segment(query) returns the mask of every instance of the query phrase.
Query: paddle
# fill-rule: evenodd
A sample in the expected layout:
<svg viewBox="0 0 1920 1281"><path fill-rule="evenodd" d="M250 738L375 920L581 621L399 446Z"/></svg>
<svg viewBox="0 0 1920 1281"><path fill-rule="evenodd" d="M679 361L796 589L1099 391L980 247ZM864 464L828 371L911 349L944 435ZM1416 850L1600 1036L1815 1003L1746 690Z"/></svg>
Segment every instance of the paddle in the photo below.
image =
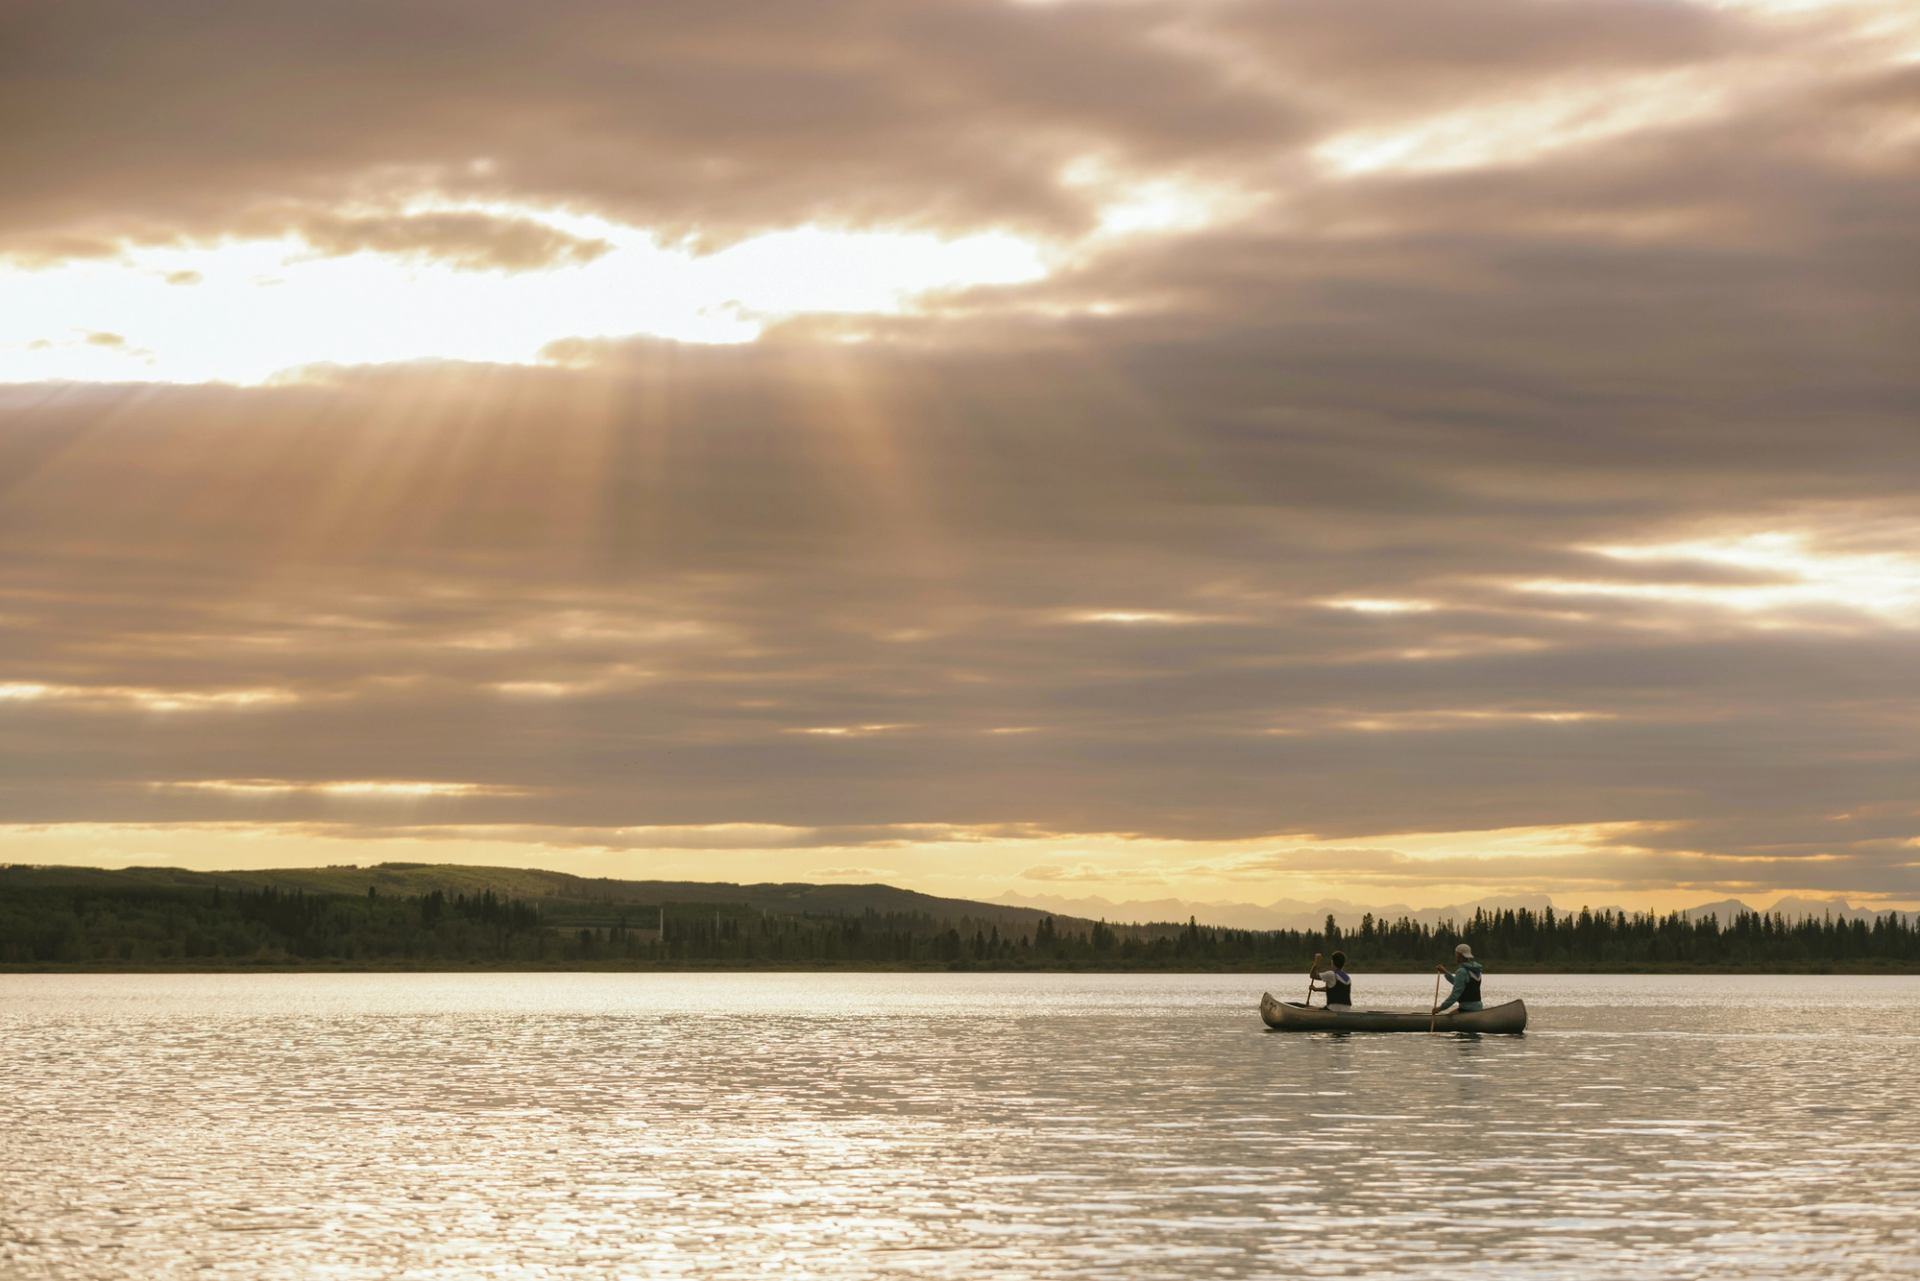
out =
<svg viewBox="0 0 1920 1281"><path fill-rule="evenodd" d="M1440 987L1443 974L1437 974L1433 1005L1430 1014L1430 1034L1436 1030L1437 1014L1440 1002Z"/></svg>
<svg viewBox="0 0 1920 1281"><path fill-rule="evenodd" d="M1311 997L1313 990L1313 984L1321 959L1321 954L1316 953L1310 964L1308 990L1302 1005L1307 1008L1311 1008Z"/></svg>

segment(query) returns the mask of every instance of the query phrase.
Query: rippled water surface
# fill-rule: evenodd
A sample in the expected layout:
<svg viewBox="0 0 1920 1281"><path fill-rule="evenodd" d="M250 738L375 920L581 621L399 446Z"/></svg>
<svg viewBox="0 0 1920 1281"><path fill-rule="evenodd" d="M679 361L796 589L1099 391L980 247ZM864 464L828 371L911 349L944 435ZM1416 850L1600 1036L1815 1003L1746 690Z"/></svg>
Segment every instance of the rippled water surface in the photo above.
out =
<svg viewBox="0 0 1920 1281"><path fill-rule="evenodd" d="M1248 976L814 975L372 975L0 976L0 1277L21 1278L1012 1276L1920 1277L1920 978L1499 976L1489 997L1525 996L1534 1021L1526 1037L1269 1034L1254 1009L1264 981ZM1431 978L1366 976L1362 1004L1426 1008Z"/></svg>

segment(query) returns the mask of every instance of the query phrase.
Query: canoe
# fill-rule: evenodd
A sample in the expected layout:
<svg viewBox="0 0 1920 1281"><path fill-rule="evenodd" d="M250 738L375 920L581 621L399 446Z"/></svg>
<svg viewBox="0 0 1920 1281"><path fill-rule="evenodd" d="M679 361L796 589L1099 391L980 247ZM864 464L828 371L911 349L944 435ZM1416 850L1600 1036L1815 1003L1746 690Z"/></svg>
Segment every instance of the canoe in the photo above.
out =
<svg viewBox="0 0 1920 1281"><path fill-rule="evenodd" d="M1271 1029L1289 1031L1331 1031L1426 1032L1431 1028L1440 1032L1523 1033L1528 1014L1523 1001L1518 999L1477 1011L1444 1013L1436 1017L1427 1012L1396 1012L1309 1007L1297 1002L1279 1002L1270 993L1264 994L1259 1008L1263 1019Z"/></svg>

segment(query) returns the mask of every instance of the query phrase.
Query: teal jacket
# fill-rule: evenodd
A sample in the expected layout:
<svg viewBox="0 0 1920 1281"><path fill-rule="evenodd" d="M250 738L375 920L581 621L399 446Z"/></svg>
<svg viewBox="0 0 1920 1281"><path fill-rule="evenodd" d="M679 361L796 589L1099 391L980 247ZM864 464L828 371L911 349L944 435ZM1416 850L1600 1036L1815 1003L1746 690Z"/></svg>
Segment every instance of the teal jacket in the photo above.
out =
<svg viewBox="0 0 1920 1281"><path fill-rule="evenodd" d="M1442 1001L1440 1009L1444 1010L1456 1004L1464 1011L1481 1010L1484 1006L1481 1000L1461 1000L1470 982L1482 979L1484 972L1478 961L1466 960L1457 967L1451 976L1453 985L1450 994Z"/></svg>

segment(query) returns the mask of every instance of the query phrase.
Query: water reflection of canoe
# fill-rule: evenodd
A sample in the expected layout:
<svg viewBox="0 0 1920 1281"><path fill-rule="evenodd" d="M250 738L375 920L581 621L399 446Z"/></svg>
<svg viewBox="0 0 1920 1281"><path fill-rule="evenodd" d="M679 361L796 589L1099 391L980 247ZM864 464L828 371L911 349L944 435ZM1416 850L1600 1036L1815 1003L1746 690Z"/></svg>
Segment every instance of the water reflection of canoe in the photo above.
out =
<svg viewBox="0 0 1920 1281"><path fill-rule="evenodd" d="M1476 1011L1440 1014L1436 1017L1426 1012L1399 1012L1356 1010L1335 1011L1320 1007L1308 1007L1296 1002L1280 1002L1270 994L1264 994L1259 1008L1263 1019L1271 1029L1291 1031L1330 1031L1425 1032L1431 1029L1444 1032L1523 1033L1528 1018L1524 1002L1518 999Z"/></svg>

